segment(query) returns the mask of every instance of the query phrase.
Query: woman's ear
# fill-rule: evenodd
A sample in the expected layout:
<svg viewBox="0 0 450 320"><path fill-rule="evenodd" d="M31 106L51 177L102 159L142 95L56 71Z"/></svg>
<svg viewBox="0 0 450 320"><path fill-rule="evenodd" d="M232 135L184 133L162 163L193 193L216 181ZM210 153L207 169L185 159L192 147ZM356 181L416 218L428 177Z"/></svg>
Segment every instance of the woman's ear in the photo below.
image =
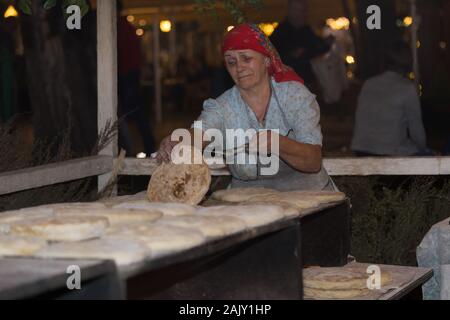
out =
<svg viewBox="0 0 450 320"><path fill-rule="evenodd" d="M270 59L268 58L266 58L265 61L267 67L271 66L270 65Z"/></svg>

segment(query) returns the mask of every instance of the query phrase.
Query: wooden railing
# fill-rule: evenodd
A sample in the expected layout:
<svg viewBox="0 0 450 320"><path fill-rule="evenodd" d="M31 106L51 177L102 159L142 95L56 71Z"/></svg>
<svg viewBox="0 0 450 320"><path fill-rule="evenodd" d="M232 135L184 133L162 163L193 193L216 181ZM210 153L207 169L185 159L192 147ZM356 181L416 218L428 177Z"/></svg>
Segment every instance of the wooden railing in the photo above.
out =
<svg viewBox="0 0 450 320"><path fill-rule="evenodd" d="M2 195L75 180L95 176L108 175L112 170L114 162L112 156L100 155L46 165L8 172L0 174L0 195ZM324 166L331 176L359 176L382 175L450 175L450 157L419 157L397 158L385 157L387 158L330 158L324 159ZM149 159L126 158L120 171L120 175L142 176L151 175L158 166L155 160ZM230 174L227 168L222 169L211 169L213 176L226 176Z"/></svg>
<svg viewBox="0 0 450 320"><path fill-rule="evenodd" d="M324 159L324 167L331 176L359 176L382 175L450 175L450 157L409 157L403 158L385 157L381 158L328 158ZM124 166L121 172L122 175L151 175L153 171L157 166L156 162L151 159L142 159L126 158ZM228 169L213 169L212 174L217 176L224 175L229 175Z"/></svg>
<svg viewBox="0 0 450 320"><path fill-rule="evenodd" d="M109 156L93 156L45 165L7 172L0 174L0 195L8 194L12 193L41 187L80 179L89 177L102 175L111 172L113 165L113 158Z"/></svg>

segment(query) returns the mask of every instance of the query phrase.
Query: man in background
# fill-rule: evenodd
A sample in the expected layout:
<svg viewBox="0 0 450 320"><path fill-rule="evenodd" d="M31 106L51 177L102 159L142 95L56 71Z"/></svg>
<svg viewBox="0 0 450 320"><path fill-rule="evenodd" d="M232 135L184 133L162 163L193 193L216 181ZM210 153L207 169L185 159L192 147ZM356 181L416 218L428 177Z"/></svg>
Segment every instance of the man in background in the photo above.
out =
<svg viewBox="0 0 450 320"><path fill-rule="evenodd" d="M286 20L281 23L275 30L270 39L278 51L285 64L291 67L304 79L307 86L311 86L315 79L311 64L312 59L324 54L330 50L330 45L325 42L322 38L318 37L306 23L307 11L307 4L305 0L289 0L288 5L288 14Z"/></svg>

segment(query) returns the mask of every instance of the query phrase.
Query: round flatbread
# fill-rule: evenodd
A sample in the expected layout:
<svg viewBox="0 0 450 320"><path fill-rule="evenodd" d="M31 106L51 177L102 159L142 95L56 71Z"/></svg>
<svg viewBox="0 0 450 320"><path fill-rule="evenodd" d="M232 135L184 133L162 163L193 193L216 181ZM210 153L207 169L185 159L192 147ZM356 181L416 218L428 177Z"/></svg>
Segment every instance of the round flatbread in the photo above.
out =
<svg viewBox="0 0 450 320"><path fill-rule="evenodd" d="M12 211L8 211L6 212L0 213L0 234L8 234L10 231L10 227L13 223L30 219L50 217L54 215L53 209L49 208L44 208L32 207L34 208L29 208Z"/></svg>
<svg viewBox="0 0 450 320"><path fill-rule="evenodd" d="M104 217L90 216L71 216L60 217L57 216L53 217L29 219L17 222L10 225L10 233L12 234L37 237L51 241L80 241L95 238L99 238L104 232L109 225L108 219Z"/></svg>
<svg viewBox="0 0 450 320"><path fill-rule="evenodd" d="M150 249L153 258L159 257L176 253L180 251L187 250L202 244L205 242L205 238L201 232L197 230L157 224L145 224L135 225L125 225L112 227L107 230L105 238L126 239L136 239L142 241Z"/></svg>
<svg viewBox="0 0 450 320"><path fill-rule="evenodd" d="M131 223L150 223L155 221L162 217L163 213L157 210L141 210L137 209L111 208L106 209L95 209L83 210L77 209L55 210L55 215L63 217L68 216L84 216L88 215L95 216L106 217L111 225Z"/></svg>
<svg viewBox="0 0 450 320"><path fill-rule="evenodd" d="M36 257L47 258L81 259L111 259L115 261L117 265L122 266L133 264L143 261L147 257L151 255L150 251L145 244L137 240L125 239L97 239L88 241L68 243L69 242L54 244L42 249L35 254Z"/></svg>
<svg viewBox="0 0 450 320"><path fill-rule="evenodd" d="M246 206L251 205L274 206L278 206L282 208L283 210L283 215L287 218L291 218L298 217L301 211L302 210L293 205L288 202L284 201L276 200L272 200L274 201L260 201L242 202L238 204L241 205Z"/></svg>
<svg viewBox="0 0 450 320"><path fill-rule="evenodd" d="M309 198L301 198L296 194L288 192L279 193L277 194L260 195L251 197L246 201L250 203L263 201L266 202L282 203L286 203L300 210L303 209L308 209L317 207L320 204L319 201L311 197Z"/></svg>
<svg viewBox="0 0 450 320"><path fill-rule="evenodd" d="M45 209L48 208L53 210L74 209L81 209L85 210L94 209L101 209L106 208L105 204L104 204L100 202L75 202L71 203L70 202L66 203L63 203L49 204L37 207L37 208L41 208Z"/></svg>
<svg viewBox="0 0 450 320"><path fill-rule="evenodd" d="M38 251L42 249L48 245L47 241L39 238L32 237L28 237L12 235L4 235L0 237L0 256L31 256Z"/></svg>
<svg viewBox="0 0 450 320"><path fill-rule="evenodd" d="M304 287L304 299L323 300L341 299L345 300L346 299L361 298L369 294L371 292L367 289L359 289L337 290L327 290Z"/></svg>
<svg viewBox="0 0 450 320"><path fill-rule="evenodd" d="M124 208L126 209L147 210L152 211L156 210L162 212L164 216L179 216L192 215L196 213L196 208L190 205L179 203L164 203L150 202L147 200L141 200L135 201L128 202L113 206L113 208L118 209Z"/></svg>
<svg viewBox="0 0 450 320"><path fill-rule="evenodd" d="M245 206L227 206L205 207L201 208L197 210L197 214L201 215L212 216L227 216L236 217L244 221L248 228L258 227L269 224L276 221L284 219L283 209L278 206L269 206L247 205Z"/></svg>
<svg viewBox="0 0 450 320"><path fill-rule="evenodd" d="M206 164L191 164L193 165L181 164L177 165L170 163L168 164L164 163L157 168L151 177L147 191L148 199L152 202L168 202L183 203L193 205L200 203L208 191L211 183L211 176L209 168Z"/></svg>
<svg viewBox="0 0 450 320"><path fill-rule="evenodd" d="M164 217L155 223L158 224L178 227L198 230L207 238L214 238L223 237L244 230L246 227L245 222L236 218L230 216L226 217L203 216L197 215L188 215L190 216Z"/></svg>
<svg viewBox="0 0 450 320"><path fill-rule="evenodd" d="M302 199L313 199L317 201L322 204L323 203L327 203L341 201L345 199L346 195L345 194L341 192L325 191L292 191L283 193L287 196L291 196L295 198Z"/></svg>
<svg viewBox="0 0 450 320"><path fill-rule="evenodd" d="M219 190L213 193L211 197L216 200L231 202L242 202L246 201L252 197L259 196L263 197L266 195L279 193L278 191L273 189L265 188L259 187L261 188L238 188L222 190Z"/></svg>
<svg viewBox="0 0 450 320"><path fill-rule="evenodd" d="M328 290L360 290L367 289L367 280L369 279L370 275L361 270L355 270L331 267L329 268L308 268L303 270L303 281L304 287L315 289ZM381 285L384 286L391 280L391 278L388 272L381 272Z"/></svg>
<svg viewBox="0 0 450 320"><path fill-rule="evenodd" d="M113 207L113 206L132 201L136 201L143 200L148 202L147 193L148 192L144 191L133 195L128 195L113 197L106 198L102 199L99 201L107 207Z"/></svg>

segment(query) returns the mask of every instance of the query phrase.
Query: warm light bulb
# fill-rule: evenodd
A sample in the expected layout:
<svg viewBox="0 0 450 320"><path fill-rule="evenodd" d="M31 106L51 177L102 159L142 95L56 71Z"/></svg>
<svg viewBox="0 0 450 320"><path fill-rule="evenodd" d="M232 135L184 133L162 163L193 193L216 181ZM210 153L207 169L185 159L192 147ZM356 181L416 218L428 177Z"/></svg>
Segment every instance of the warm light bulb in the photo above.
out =
<svg viewBox="0 0 450 320"><path fill-rule="evenodd" d="M347 56L346 57L346 62L349 64L354 64L355 62L355 58L353 56L349 55Z"/></svg>
<svg viewBox="0 0 450 320"><path fill-rule="evenodd" d="M13 5L9 5L4 14L4 17L5 19L11 17L16 17L18 16L18 12L16 10Z"/></svg>
<svg viewBox="0 0 450 320"><path fill-rule="evenodd" d="M408 26L412 25L413 21L413 18L410 16L408 16L403 19L403 23L406 27L410 27Z"/></svg>
<svg viewBox="0 0 450 320"><path fill-rule="evenodd" d="M160 29L161 31L166 33L171 31L172 27L172 24L170 20L162 20L160 23Z"/></svg>
<svg viewBox="0 0 450 320"><path fill-rule="evenodd" d="M140 28L141 29L137 29L136 31L136 35L139 36L143 36L144 34L144 30Z"/></svg>

